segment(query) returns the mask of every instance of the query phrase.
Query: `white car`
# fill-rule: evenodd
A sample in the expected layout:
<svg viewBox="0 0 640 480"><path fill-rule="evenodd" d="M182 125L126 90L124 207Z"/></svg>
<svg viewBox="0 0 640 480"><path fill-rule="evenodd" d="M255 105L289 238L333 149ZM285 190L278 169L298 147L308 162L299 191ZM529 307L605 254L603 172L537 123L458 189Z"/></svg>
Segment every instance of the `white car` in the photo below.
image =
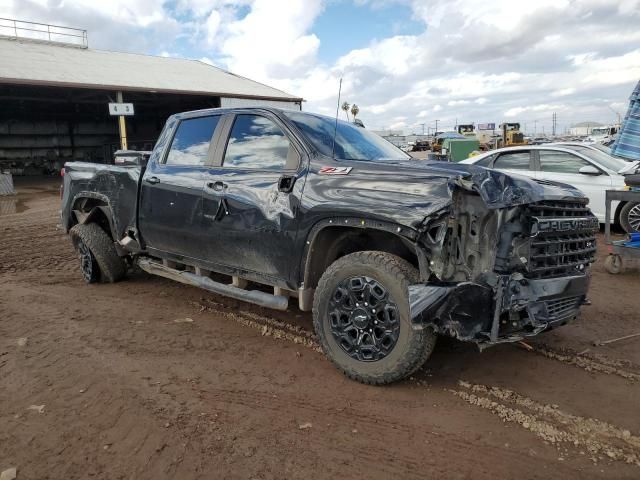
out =
<svg viewBox="0 0 640 480"><path fill-rule="evenodd" d="M538 179L560 182L572 185L582 191L590 200L589 206L601 223L605 223L605 191L625 188L624 175L634 173L640 164L640 162L629 162L581 144L547 144L545 145L532 145L504 148L484 153L459 162L465 164L474 164L503 171L520 174ZM636 231L640 226L640 218L635 210L640 210L640 204L612 202L612 222L619 224L628 231Z"/></svg>

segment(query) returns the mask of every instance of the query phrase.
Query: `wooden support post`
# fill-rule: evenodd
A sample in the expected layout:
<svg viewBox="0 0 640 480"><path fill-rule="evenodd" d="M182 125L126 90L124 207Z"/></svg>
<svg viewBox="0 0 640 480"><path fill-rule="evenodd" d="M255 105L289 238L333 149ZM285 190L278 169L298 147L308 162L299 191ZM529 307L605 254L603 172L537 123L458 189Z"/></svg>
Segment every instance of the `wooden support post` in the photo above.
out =
<svg viewBox="0 0 640 480"><path fill-rule="evenodd" d="M248 285L248 281L239 277L235 276L232 276L232 281L231 285L237 288L244 289L246 289Z"/></svg>
<svg viewBox="0 0 640 480"><path fill-rule="evenodd" d="M121 147L122 150L127 150L128 148L127 142L126 121L125 116L122 115L118 116ZM122 91L118 91L116 95L118 103L123 103L123 96Z"/></svg>

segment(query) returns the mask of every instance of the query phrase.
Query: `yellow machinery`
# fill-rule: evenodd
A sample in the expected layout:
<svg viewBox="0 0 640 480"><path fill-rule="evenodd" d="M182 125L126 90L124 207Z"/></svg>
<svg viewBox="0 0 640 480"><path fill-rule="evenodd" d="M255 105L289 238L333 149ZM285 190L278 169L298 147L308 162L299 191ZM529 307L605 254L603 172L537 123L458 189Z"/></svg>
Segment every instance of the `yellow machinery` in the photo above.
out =
<svg viewBox="0 0 640 480"><path fill-rule="evenodd" d="M520 123L504 123L499 125L499 127L502 133L502 137L499 143L498 148L503 147L525 145L528 143L524 138L524 134L520 130Z"/></svg>

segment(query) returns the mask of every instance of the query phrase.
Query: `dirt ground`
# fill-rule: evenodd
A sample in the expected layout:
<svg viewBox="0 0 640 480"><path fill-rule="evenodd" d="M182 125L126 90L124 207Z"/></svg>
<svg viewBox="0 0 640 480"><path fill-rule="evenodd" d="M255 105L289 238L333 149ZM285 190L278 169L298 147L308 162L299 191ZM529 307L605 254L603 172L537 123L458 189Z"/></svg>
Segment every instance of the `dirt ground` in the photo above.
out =
<svg viewBox="0 0 640 480"><path fill-rule="evenodd" d="M604 245L594 269L590 305L576 323L530 341L531 351L519 345L502 345L480 353L473 346L444 339L423 369L407 381L387 387L368 387L345 379L318 351L308 315L293 308L283 313L261 309L138 272L119 284L84 285L70 243L58 228L58 182L17 180L18 197L0 200L0 472L16 466L19 479L153 479L412 478L565 478L640 478L640 337L594 348L593 342L640 332L638 273L610 276L603 269Z"/></svg>

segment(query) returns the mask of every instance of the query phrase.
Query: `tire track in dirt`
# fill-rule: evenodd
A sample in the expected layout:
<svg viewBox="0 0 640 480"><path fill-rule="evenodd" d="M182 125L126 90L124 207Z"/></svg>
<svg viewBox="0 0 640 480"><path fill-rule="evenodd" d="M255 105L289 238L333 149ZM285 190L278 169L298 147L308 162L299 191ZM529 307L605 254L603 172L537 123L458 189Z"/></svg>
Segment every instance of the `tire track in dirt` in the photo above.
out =
<svg viewBox="0 0 640 480"><path fill-rule="evenodd" d="M514 423L532 432L543 440L559 447L563 444L577 448L583 448L589 452L594 463L605 458L630 464L640 467L640 437L634 435L629 431L594 418L580 417L563 411L556 405L542 404L510 390L498 387L473 384L463 381L458 381L459 389L448 389L449 392L469 403L487 410L496 415L505 422Z"/></svg>
<svg viewBox="0 0 640 480"><path fill-rule="evenodd" d="M557 446L564 444L577 448L583 448L591 455L593 463L607 459L640 466L640 437L633 435L629 430L615 426L594 418L576 416L561 410L555 405L542 404L509 390L460 381L461 390L447 389L444 390L472 404L487 409L505 421L515 423L532 432L545 441ZM639 374L625 370L619 367L634 367L630 363L601 358L590 358L569 351L559 352L544 346L536 346L535 351L547 358L578 367L590 372L608 375L615 375L628 380L640 380ZM238 314L226 314L227 317L243 325L262 331L263 335L290 340L295 337L294 343L310 346L302 340L307 340L317 347L313 351L321 351L313 333L305 329L250 312L242 312ZM226 390L222 396L250 408L260 403L264 409L271 399L264 395L256 395L252 392L238 393ZM276 401L273 410L277 411L283 407ZM403 429L399 425L393 424L394 428ZM417 380L418 385L423 385L423 381ZM346 418L353 418L350 413ZM410 431L407 427L403 431Z"/></svg>
<svg viewBox="0 0 640 480"><path fill-rule="evenodd" d="M594 357L576 353L569 349L557 350L549 347L543 344L531 345L534 352L547 358L551 359L580 368L588 372L594 372L609 375L616 375L631 381L640 381L640 367L634 365L629 362L617 361L600 356ZM636 371L628 371L632 369Z"/></svg>
<svg viewBox="0 0 640 480"><path fill-rule="evenodd" d="M247 311L231 312L222 311L198 302L192 302L193 305L199 308L201 312L204 311L212 312L229 320L232 320L244 326L260 331L263 336L268 336L277 339L284 339L297 344L302 345L318 353L323 353L314 333L299 326Z"/></svg>
<svg viewBox="0 0 640 480"><path fill-rule="evenodd" d="M243 325L261 331L263 335L275 338L282 338L310 347L318 353L323 353L314 332L304 329L304 328L251 312L243 311L236 313L225 312L194 301L195 306L207 311L222 315ZM625 379L635 381L640 381L640 368L628 362L613 360L602 356L594 357L578 354L568 349L562 350L555 350L543 344L532 345L534 352L547 358L580 368L588 372L609 375L616 375Z"/></svg>

